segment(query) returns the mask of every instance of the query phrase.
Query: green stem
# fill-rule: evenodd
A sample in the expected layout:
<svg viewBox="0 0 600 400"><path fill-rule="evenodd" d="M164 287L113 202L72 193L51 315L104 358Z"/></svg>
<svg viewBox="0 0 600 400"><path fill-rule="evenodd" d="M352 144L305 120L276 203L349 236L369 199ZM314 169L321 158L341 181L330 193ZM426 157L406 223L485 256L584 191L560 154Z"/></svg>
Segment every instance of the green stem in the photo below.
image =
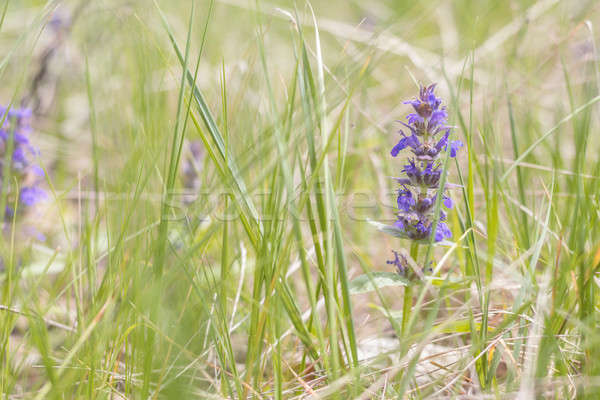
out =
<svg viewBox="0 0 600 400"><path fill-rule="evenodd" d="M412 288L409 284L409 286L405 286L404 291L403 309L402 316L402 321L401 330L403 337L406 333L407 324L410 318L410 310L412 306Z"/></svg>
<svg viewBox="0 0 600 400"><path fill-rule="evenodd" d="M402 315L402 320L401 331L403 336L406 334L407 326L410 319L410 314L412 306L413 300L412 291L412 287L409 283L409 285L405 286L404 291L403 310ZM418 255L419 245L417 242L413 242L411 246L410 252L410 256L416 263Z"/></svg>

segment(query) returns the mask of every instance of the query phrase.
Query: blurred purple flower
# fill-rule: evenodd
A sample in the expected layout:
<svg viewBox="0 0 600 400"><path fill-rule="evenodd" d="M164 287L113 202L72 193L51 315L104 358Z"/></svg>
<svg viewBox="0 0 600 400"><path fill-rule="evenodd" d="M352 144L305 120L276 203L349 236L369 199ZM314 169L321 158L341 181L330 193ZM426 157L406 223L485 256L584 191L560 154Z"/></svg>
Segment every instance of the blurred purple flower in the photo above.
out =
<svg viewBox="0 0 600 400"><path fill-rule="evenodd" d="M39 154L38 150L32 146L29 136L32 130L30 123L32 112L27 108L7 108L0 105L0 180L9 172L12 179L16 179L20 187L19 200L24 206L29 207L46 198L46 192L39 187L44 174L42 168L32 162L33 158ZM13 185L9 185L7 196L9 204L14 203L16 194ZM12 219L15 215L13 208L7 207L5 218ZM9 164L5 165L4 160L11 149Z"/></svg>
<svg viewBox="0 0 600 400"><path fill-rule="evenodd" d="M34 186L32 187L26 187L21 190L20 195L20 200L23 204L27 206L31 206L46 198L48 196L44 190Z"/></svg>
<svg viewBox="0 0 600 400"><path fill-rule="evenodd" d="M396 268L397 272L401 275L405 276L408 269L408 262L404 256L393 250L392 251L394 255L394 259L393 260L389 260L388 259L387 264L394 265Z"/></svg>
<svg viewBox="0 0 600 400"><path fill-rule="evenodd" d="M450 144L450 155L451 157L455 157L458 151L463 145L463 143L459 140L455 140L457 141L452 141Z"/></svg>
<svg viewBox="0 0 600 400"><path fill-rule="evenodd" d="M182 175L184 187L191 192L196 192L202 186L202 181L200 178L204 156L204 146L202 142L198 140L194 140L187 143L185 147L184 158L182 164ZM186 197L183 202L187 202L192 201Z"/></svg>

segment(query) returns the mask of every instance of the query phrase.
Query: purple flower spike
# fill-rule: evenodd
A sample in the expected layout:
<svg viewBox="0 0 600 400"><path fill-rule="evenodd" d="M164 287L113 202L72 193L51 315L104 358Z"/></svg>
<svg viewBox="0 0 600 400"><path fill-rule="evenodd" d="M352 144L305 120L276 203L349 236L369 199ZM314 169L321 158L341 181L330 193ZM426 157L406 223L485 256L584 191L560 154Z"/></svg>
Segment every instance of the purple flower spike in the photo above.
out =
<svg viewBox="0 0 600 400"><path fill-rule="evenodd" d="M46 198L46 193L39 186L44 175L43 170L37 165L32 163L32 159L40 153L32 144L29 136L32 131L30 123L32 116L31 110L26 108L7 108L0 105L0 121L4 119L0 129L0 159L4 159L9 148L8 142L12 142L12 156L10 162L6 165L0 165L0 177L6 173L5 168L9 170L11 175L17 182L17 186L10 184L7 190L8 202L12 203L17 199L16 187L22 187L18 196L19 201L24 207L19 209L16 214L12 209L5 211L5 221L18 217L19 212L33 205Z"/></svg>
<svg viewBox="0 0 600 400"><path fill-rule="evenodd" d="M21 190L20 196L20 200L23 204L27 206L31 206L45 199L47 196L45 191L37 187L26 187Z"/></svg>
<svg viewBox="0 0 600 400"><path fill-rule="evenodd" d="M439 186L442 172L441 164L438 160L442 151L447 151L450 157L455 157L459 149L463 146L462 142L449 140L451 129L447 124L448 112L442 104L442 100L435 95L435 84L425 87L421 87L418 98L404 102L411 105L414 110L407 117L407 123L400 122L411 131L409 136L400 131L402 137L392 150L391 155L396 158L403 149L408 149L414 154L414 158L410 158L401 171L406 175L395 179L404 186L398 191L397 204L398 210L397 219L393 226L402 231L409 239L419 241L428 241L432 237L437 242L450 238L452 234L446 223L447 214L439 209L438 222L434 233L433 231L436 196L441 195L443 204L448 210L454 206L450 197L444 194L444 188ZM402 261L402 257L395 253L395 259L387 263L395 264L400 273L405 270Z"/></svg>

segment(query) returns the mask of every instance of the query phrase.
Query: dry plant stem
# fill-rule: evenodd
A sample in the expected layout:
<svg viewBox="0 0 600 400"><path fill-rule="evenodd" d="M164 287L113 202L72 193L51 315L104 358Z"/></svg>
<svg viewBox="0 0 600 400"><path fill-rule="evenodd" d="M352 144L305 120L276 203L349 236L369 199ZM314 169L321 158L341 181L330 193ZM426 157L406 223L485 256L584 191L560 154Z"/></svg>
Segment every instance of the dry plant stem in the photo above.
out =
<svg viewBox="0 0 600 400"><path fill-rule="evenodd" d="M408 285L404 287L404 296L403 305L402 320L401 331L404 336L407 332L406 331L408 323L410 319L410 313L412 305L412 285ZM419 244L415 242L412 242L410 250L410 257L416 262L418 256Z"/></svg>

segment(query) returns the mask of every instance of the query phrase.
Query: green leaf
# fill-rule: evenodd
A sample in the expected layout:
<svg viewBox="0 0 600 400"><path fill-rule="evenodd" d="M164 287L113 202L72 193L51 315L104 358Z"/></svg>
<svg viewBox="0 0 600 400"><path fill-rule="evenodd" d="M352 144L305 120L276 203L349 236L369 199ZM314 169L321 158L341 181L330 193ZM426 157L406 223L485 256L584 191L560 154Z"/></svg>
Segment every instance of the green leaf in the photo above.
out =
<svg viewBox="0 0 600 400"><path fill-rule="evenodd" d="M450 334L455 333L463 333L470 332L471 328L470 322L467 318L454 321L448 321L438 325L434 326L435 330L440 333ZM481 330L482 326L481 322L475 322L474 327L479 331ZM488 326L487 328L491 333L492 327Z"/></svg>
<svg viewBox="0 0 600 400"><path fill-rule="evenodd" d="M375 290L375 287L380 288L390 286L406 286L410 285L410 281L406 278L394 272L373 272L375 273L361 275L351 281L349 285L350 293L353 294L366 293Z"/></svg>
<svg viewBox="0 0 600 400"><path fill-rule="evenodd" d="M472 278L457 279L436 277L437 276L425 276L425 280L430 282L434 286L447 289L454 290L459 290L469 286L472 281Z"/></svg>
<svg viewBox="0 0 600 400"><path fill-rule="evenodd" d="M374 226L377 229L385 233L396 237L403 238L408 238L408 237L404 231L392 225L387 225L368 219L367 222Z"/></svg>

